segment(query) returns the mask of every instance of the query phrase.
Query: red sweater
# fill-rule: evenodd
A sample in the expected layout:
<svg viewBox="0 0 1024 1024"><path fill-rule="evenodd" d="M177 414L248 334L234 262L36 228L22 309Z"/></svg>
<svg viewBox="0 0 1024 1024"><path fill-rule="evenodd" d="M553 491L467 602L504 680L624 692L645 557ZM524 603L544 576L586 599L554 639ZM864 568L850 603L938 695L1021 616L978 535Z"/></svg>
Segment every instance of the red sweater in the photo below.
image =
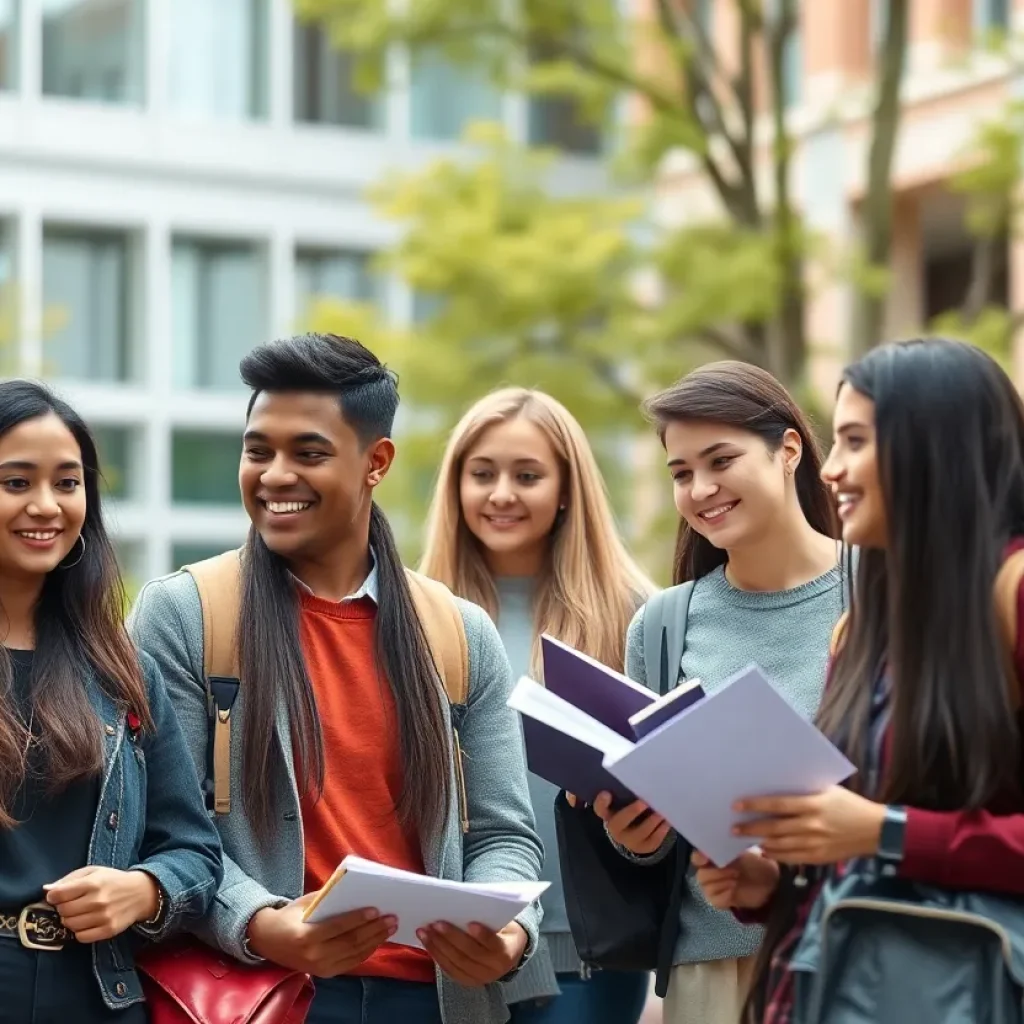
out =
<svg viewBox="0 0 1024 1024"><path fill-rule="evenodd" d="M306 795L301 804L305 850L305 893L319 890L348 853L421 874L425 871L419 840L414 830L401 827L394 809L404 781L394 695L386 679L380 676L374 658L376 605L370 598L338 603L300 594L302 645L323 733L325 760L325 787L322 796ZM435 979L433 962L425 950L387 943L349 973L429 983Z"/></svg>

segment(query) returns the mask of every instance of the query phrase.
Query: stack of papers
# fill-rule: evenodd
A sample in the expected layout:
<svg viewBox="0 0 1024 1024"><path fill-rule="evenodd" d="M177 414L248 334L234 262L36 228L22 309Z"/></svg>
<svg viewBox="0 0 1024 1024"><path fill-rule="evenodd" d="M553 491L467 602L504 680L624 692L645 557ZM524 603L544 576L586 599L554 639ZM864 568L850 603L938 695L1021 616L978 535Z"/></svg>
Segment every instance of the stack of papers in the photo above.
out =
<svg viewBox="0 0 1024 1024"><path fill-rule="evenodd" d="M423 948L416 934L419 929L441 922L446 922L464 930L475 921L497 932L543 894L551 883L545 882L460 883L421 875L354 856L348 855L304 912L303 921L318 923L351 911L372 907L378 909L382 916L396 916L399 928L389 942Z"/></svg>
<svg viewBox="0 0 1024 1024"><path fill-rule="evenodd" d="M801 716L754 664L728 680L719 690L696 700L635 742L528 678L520 679L507 704L528 719L539 721L586 749L622 791L636 794L717 865L724 865L755 844L753 840L732 835L731 828L743 818L731 809L734 802L745 797L817 793L850 777L856 768L816 727ZM554 783L586 799L593 799L572 788L572 777L581 775L577 765L566 763Z"/></svg>

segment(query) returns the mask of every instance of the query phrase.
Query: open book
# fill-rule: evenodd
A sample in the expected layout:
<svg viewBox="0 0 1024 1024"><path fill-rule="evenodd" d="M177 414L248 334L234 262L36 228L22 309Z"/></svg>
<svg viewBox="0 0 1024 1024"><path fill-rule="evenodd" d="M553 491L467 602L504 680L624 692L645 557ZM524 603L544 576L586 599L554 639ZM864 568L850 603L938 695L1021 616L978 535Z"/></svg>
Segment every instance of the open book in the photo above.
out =
<svg viewBox="0 0 1024 1024"><path fill-rule="evenodd" d="M582 729L592 722L627 740L633 740L654 730L703 693L698 681L691 681L660 699L651 691L592 658L545 634L541 638L545 684L538 699L555 698L552 707L571 706ZM588 802L604 791L610 792L617 805L627 803L635 798L630 789L603 767L601 749L580 736L551 726L544 718L524 713L522 720L528 765L532 772Z"/></svg>
<svg viewBox="0 0 1024 1024"><path fill-rule="evenodd" d="M679 709L685 698L676 696L676 713L635 742L528 678L521 679L507 702L527 720L534 720L589 750L590 756L623 793L636 794L716 864L724 865L755 844L749 838L732 836L731 828L741 818L731 808L737 799L759 795L817 793L848 778L856 770L844 755L787 701L754 664L729 679L721 688ZM582 774L572 764L559 769L562 779ZM581 792L555 777L554 783L588 800ZM671 693L657 702L664 710L673 703Z"/></svg>
<svg viewBox="0 0 1024 1024"><path fill-rule="evenodd" d="M372 907L378 909L382 916L395 915L398 921L398 930L389 942L423 948L416 934L417 930L443 921L463 929L475 922L497 931L505 926L549 887L548 882L523 882L470 883L444 880L409 872L355 856L348 855L305 910L303 920L315 924L350 911Z"/></svg>

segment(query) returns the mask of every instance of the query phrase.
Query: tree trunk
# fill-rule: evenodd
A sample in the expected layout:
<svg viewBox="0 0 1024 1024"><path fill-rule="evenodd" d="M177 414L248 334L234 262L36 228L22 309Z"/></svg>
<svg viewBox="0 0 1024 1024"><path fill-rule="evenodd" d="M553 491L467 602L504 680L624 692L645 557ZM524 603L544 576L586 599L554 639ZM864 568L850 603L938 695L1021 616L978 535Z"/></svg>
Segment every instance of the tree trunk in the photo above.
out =
<svg viewBox="0 0 1024 1024"><path fill-rule="evenodd" d="M861 233L863 255L868 267L888 267L892 223L891 170L901 115L900 95L907 45L909 0L888 0L888 19L878 63L880 73L878 97L872 119L872 138L868 163L867 192L863 202ZM860 356L882 340L885 296L859 289L855 292L850 347L853 358Z"/></svg>
<svg viewBox="0 0 1024 1024"><path fill-rule="evenodd" d="M800 225L793 206L790 184L794 145L788 129L786 114L787 99L784 86L784 67L787 47L797 27L796 0L779 0L777 16L773 26L766 33L772 91L774 206L774 227L776 259L780 274L780 311L767 330L769 369L787 386L797 386L804 371L806 358L804 265Z"/></svg>

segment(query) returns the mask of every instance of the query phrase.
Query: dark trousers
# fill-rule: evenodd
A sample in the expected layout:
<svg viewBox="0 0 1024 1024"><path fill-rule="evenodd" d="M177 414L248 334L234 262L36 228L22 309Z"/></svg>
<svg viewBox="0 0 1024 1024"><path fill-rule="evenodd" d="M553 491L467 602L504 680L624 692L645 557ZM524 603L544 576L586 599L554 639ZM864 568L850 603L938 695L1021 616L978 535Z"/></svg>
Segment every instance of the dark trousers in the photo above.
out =
<svg viewBox="0 0 1024 1024"><path fill-rule="evenodd" d="M589 979L584 980L577 973L567 974L559 973L557 977L561 995L550 999L520 1002L511 1006L511 1024L635 1024L640 1019L648 996L649 976L646 972L595 971Z"/></svg>
<svg viewBox="0 0 1024 1024"><path fill-rule="evenodd" d="M98 983L93 971L90 947L71 944L61 951L45 952L23 948L17 940L0 937L0 1019L5 1024L147 1024L148 1018L144 1004L137 1004L121 1010L111 1010L103 1002Z"/></svg>
<svg viewBox="0 0 1024 1024"><path fill-rule="evenodd" d="M331 979L318 979L315 983L316 992L306 1024L442 1024L436 984L382 978L339 977Z"/></svg>

